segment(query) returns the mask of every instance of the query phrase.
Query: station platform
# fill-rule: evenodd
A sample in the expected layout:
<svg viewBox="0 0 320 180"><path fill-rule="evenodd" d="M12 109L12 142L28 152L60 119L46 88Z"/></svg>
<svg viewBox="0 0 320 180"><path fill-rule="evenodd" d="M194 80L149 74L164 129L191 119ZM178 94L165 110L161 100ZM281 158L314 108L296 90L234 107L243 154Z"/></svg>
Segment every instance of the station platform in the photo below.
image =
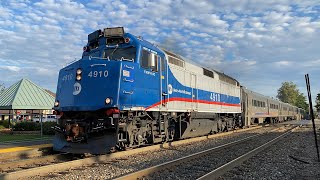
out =
<svg viewBox="0 0 320 180"><path fill-rule="evenodd" d="M40 139L27 141L17 142L12 142L0 143L0 154L7 153L22 151L35 150L39 150L44 148L48 148L52 147L52 140L51 138L49 139Z"/></svg>

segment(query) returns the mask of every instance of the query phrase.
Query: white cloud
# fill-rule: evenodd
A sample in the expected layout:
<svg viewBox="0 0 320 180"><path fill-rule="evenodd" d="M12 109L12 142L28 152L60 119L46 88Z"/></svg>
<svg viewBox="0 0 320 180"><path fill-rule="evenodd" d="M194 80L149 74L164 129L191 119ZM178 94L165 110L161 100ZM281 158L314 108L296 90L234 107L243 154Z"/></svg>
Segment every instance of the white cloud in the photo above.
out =
<svg viewBox="0 0 320 180"><path fill-rule="evenodd" d="M14 72L18 72L20 69L20 67L14 66L0 66L1 69L6 70L13 71Z"/></svg>
<svg viewBox="0 0 320 180"><path fill-rule="evenodd" d="M78 2L67 0L43 0L37 1L18 0L1 0L0 5L0 44L2 48L0 52L0 77L9 77L3 81L9 86L22 77L28 77L37 82L43 82L54 91L57 79L57 72L65 63L81 57L82 48L86 43L87 35L94 30L112 26L125 26L125 30L136 35L141 35L146 39L176 52L190 59L232 75L249 88L261 91L266 88L268 95L275 95L277 89L282 81L296 80L299 87L303 87L304 81L299 77L306 72L311 72L314 78L320 78L319 68L320 22L319 11L316 7L319 2L312 0L285 0L281 1L275 0L264 1L250 0L241 1L235 0L200 1L186 0L172 1L168 0L152 1L146 0L128 1L107 1L99 0Z"/></svg>
<svg viewBox="0 0 320 180"><path fill-rule="evenodd" d="M251 40L255 41L259 41L265 36L257 34L252 32L248 32L250 33L247 33L248 38Z"/></svg>
<svg viewBox="0 0 320 180"><path fill-rule="evenodd" d="M5 8L1 6L0 7L0 15L1 13L0 19L8 19L13 16L12 11L9 9Z"/></svg>
<svg viewBox="0 0 320 180"><path fill-rule="evenodd" d="M218 15L214 14L210 14L206 15L202 15L195 19L199 19L202 24L207 26L204 26L207 28L211 27L228 28L228 23L226 21L222 20L221 19Z"/></svg>
<svg viewBox="0 0 320 180"><path fill-rule="evenodd" d="M280 66L284 67L282 66L288 66L292 64L290 61L284 61L286 60L283 61L275 62L275 65Z"/></svg>
<svg viewBox="0 0 320 180"><path fill-rule="evenodd" d="M263 19L265 21L269 23L276 24L290 23L293 19L293 17L289 14L291 13L281 13L273 11L269 12L267 12Z"/></svg>

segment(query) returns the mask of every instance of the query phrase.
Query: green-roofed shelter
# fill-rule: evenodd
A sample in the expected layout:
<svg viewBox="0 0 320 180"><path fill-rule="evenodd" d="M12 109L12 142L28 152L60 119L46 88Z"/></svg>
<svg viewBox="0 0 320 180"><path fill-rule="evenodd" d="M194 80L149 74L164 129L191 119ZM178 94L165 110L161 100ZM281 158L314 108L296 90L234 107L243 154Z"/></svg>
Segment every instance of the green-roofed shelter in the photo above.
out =
<svg viewBox="0 0 320 180"><path fill-rule="evenodd" d="M5 120L3 119L20 120L32 120L34 115L52 114L55 98L48 90L46 90L27 79L21 79L21 80L9 87L0 92L0 119Z"/></svg>
<svg viewBox="0 0 320 180"><path fill-rule="evenodd" d="M39 110L52 109L54 104L55 97L50 94L45 90L39 86L38 86L29 80L27 79L22 79L8 88L3 91L0 95L0 109L10 110L14 109L18 110L27 110L25 109Z"/></svg>

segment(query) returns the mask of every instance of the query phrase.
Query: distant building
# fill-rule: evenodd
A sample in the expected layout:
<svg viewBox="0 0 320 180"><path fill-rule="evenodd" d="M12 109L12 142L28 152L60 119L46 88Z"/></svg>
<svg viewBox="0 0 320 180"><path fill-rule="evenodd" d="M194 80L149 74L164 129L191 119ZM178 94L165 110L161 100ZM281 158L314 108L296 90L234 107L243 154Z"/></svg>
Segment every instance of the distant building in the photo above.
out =
<svg viewBox="0 0 320 180"><path fill-rule="evenodd" d="M46 117L53 114L53 110L52 110L54 103L55 98L55 94L50 91L44 89L27 79L21 79L21 80L9 87L3 90L0 94L0 120L11 120L16 122L23 121L31 121L35 119L39 118L40 115L44 115Z"/></svg>

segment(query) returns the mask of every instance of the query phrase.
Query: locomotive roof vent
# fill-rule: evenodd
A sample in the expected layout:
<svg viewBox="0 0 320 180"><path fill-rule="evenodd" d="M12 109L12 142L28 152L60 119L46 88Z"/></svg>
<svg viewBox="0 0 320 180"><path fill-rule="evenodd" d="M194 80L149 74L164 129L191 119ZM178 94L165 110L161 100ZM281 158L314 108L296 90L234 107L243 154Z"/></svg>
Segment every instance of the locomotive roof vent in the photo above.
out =
<svg viewBox="0 0 320 180"><path fill-rule="evenodd" d="M124 34L124 28L122 27L115 27L111 28L104 28L104 37L120 36L123 36Z"/></svg>

